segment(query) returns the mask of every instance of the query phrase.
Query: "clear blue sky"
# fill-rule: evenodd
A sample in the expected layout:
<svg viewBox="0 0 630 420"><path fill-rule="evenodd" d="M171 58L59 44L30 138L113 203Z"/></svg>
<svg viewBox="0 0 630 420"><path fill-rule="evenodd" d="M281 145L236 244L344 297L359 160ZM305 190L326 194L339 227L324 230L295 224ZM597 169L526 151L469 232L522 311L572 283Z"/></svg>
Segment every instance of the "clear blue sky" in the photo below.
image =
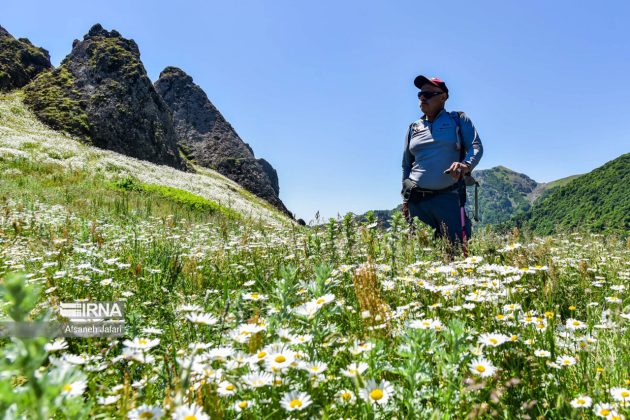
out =
<svg viewBox="0 0 630 420"><path fill-rule="evenodd" d="M6 2L2 5L0 24L17 37L25 37L49 50L56 66L70 50L73 39L80 38L97 22L137 42L149 76L154 81L165 66L174 65L189 73L258 156L269 160L279 173L280 196L290 210L309 221L318 209L324 217L396 207L400 200L401 157L407 125L420 116L413 80L417 74L442 77L452 91L446 108L465 111L476 125L486 150L478 170L503 165L543 182L589 171L630 150L630 2L625 0L593 2L576 0L488 1L328 1L307 2L291 0L255 1L75 1Z"/></svg>

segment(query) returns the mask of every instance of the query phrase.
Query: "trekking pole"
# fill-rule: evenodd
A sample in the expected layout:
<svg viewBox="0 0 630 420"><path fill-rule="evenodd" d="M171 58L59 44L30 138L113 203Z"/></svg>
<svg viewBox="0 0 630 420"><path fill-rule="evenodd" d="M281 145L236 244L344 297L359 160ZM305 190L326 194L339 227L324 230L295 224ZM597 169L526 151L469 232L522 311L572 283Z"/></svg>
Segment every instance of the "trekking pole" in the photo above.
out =
<svg viewBox="0 0 630 420"><path fill-rule="evenodd" d="M466 232L465 215L465 211L464 206L460 206L460 211L462 230L462 238L463 254L466 259L468 255L467 252L467 236Z"/></svg>

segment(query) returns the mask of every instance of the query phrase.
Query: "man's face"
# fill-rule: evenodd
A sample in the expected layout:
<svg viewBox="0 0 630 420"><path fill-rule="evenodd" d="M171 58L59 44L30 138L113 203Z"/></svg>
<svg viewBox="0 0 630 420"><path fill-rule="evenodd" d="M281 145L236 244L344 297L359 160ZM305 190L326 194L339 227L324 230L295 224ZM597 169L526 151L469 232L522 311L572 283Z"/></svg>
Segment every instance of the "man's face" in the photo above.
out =
<svg viewBox="0 0 630 420"><path fill-rule="evenodd" d="M420 108L424 114L429 115L436 114L439 110L443 108L446 101L447 95L438 87L430 83L426 83L421 87L421 92L440 92L443 94L436 95L429 98L425 96L420 96Z"/></svg>

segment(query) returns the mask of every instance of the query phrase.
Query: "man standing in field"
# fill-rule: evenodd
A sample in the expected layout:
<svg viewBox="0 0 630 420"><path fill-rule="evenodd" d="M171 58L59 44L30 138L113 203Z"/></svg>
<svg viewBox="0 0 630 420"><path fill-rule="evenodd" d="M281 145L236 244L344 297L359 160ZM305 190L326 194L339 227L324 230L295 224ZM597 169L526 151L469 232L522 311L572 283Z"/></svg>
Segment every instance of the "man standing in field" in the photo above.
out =
<svg viewBox="0 0 630 420"><path fill-rule="evenodd" d="M446 237L451 244L459 243L464 245L471 233L470 222L463 209L465 202L465 188L463 177L469 174L479 162L483 153L482 143L476 130L470 119L462 112L447 112L444 108L450 93L444 81L438 78L430 78L420 75L414 79L414 85L419 89L418 96L423 116L408 127L402 162L403 182L403 212L409 222L415 217L434 228L436 237Z"/></svg>

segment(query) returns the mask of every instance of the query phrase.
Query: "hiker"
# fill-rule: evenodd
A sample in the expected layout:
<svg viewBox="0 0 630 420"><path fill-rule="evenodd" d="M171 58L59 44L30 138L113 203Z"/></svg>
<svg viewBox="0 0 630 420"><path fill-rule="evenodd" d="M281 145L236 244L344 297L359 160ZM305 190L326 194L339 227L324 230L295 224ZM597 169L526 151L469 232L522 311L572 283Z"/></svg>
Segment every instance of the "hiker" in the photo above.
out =
<svg viewBox="0 0 630 420"><path fill-rule="evenodd" d="M415 216L435 229L434 237L446 237L453 246L457 243L464 246L464 253L467 238L471 238L470 222L463 209L465 202L465 194L464 175L469 174L477 165L483 154L482 143L472 122L464 113L448 112L443 108L450 94L444 81L438 78L430 78L420 75L414 79L414 85L419 89L418 96L423 116L408 127L402 163L403 193L403 214L410 223Z"/></svg>

